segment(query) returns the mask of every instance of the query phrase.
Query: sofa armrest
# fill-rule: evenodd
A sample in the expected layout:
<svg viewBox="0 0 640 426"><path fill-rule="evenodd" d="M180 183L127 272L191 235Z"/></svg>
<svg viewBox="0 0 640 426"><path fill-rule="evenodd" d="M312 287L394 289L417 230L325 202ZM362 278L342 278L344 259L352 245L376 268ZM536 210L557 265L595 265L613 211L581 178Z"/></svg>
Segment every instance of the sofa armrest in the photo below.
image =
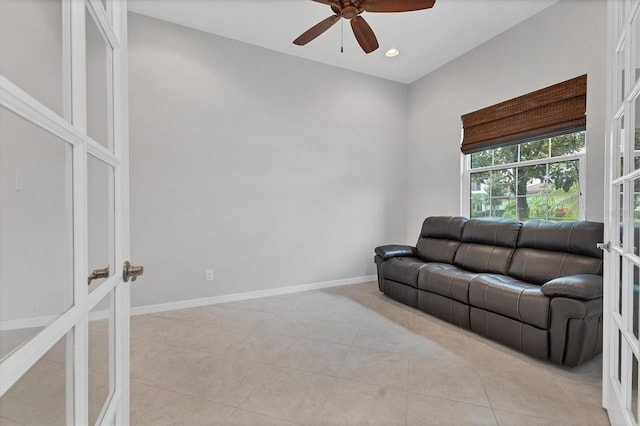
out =
<svg viewBox="0 0 640 426"><path fill-rule="evenodd" d="M395 257L417 257L417 251L415 247L402 245L383 245L375 248L375 253L383 259L389 259Z"/></svg>
<svg viewBox="0 0 640 426"><path fill-rule="evenodd" d="M575 275L562 277L553 279L541 286L541 292L548 297L562 296L575 299L584 300L592 300L602 297L603 291L603 277L598 275L586 274Z"/></svg>

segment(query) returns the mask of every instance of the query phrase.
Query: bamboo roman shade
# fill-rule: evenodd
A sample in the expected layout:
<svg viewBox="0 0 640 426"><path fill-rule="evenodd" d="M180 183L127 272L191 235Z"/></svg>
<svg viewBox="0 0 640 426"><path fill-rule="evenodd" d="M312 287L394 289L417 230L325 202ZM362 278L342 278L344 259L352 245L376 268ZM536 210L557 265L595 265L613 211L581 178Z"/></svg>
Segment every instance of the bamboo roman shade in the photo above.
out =
<svg viewBox="0 0 640 426"><path fill-rule="evenodd" d="M490 148L509 145L570 132L584 130L586 126L586 106L587 74L492 106L481 109L462 116L463 138L461 149L463 153L467 154Z"/></svg>

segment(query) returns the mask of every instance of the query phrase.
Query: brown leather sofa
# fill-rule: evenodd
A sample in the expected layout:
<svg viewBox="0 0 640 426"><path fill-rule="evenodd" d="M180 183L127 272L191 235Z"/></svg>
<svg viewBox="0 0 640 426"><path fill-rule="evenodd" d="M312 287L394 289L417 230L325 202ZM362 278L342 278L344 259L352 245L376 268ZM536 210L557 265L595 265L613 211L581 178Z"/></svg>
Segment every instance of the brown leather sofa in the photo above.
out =
<svg viewBox="0 0 640 426"><path fill-rule="evenodd" d="M387 296L418 309L539 358L573 367L590 359L602 352L602 254L595 244L603 239L603 224L594 222L557 222L534 220L525 223L509 220L467 219L463 217L430 217L425 220L416 246L388 245L375 248L379 288Z"/></svg>

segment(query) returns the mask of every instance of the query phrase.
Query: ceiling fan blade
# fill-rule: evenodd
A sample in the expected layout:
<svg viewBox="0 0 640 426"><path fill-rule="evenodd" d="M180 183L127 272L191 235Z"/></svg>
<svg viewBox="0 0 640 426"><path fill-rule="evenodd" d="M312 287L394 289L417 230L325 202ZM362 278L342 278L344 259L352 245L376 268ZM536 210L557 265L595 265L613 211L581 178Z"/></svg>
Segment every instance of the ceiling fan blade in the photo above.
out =
<svg viewBox="0 0 640 426"><path fill-rule="evenodd" d="M304 45L308 43L326 31L337 22L341 18L337 15L332 15L309 29L292 42L297 45Z"/></svg>
<svg viewBox="0 0 640 426"><path fill-rule="evenodd" d="M312 0L319 3L327 4L330 4L331 0Z"/></svg>
<svg viewBox="0 0 640 426"><path fill-rule="evenodd" d="M421 10L431 8L434 6L436 0L367 0L362 6L364 11L377 13L396 12L403 12Z"/></svg>
<svg viewBox="0 0 640 426"><path fill-rule="evenodd" d="M363 17L357 16L351 20L351 25L356 39L360 45L363 50L368 54L377 49L379 45L375 35L371 28Z"/></svg>

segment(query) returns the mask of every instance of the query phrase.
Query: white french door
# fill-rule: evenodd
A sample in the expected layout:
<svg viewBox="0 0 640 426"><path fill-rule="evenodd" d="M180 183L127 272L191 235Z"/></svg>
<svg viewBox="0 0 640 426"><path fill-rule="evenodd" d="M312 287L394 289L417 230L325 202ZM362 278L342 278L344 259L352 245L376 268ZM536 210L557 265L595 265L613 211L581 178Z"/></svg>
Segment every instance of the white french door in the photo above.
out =
<svg viewBox="0 0 640 426"><path fill-rule="evenodd" d="M129 329L130 293L123 267L129 256L127 61L127 19L126 0L0 0L0 424L127 424L129 420ZM142 273L134 268L125 272Z"/></svg>
<svg viewBox="0 0 640 426"><path fill-rule="evenodd" d="M606 238L610 243L610 250L605 253L603 394L603 401L613 425L640 425L640 403L638 395L640 348L639 337L640 322L638 316L640 305L639 292L640 259L638 249L640 245L640 0L608 0L608 20L607 131L607 157L605 229Z"/></svg>

